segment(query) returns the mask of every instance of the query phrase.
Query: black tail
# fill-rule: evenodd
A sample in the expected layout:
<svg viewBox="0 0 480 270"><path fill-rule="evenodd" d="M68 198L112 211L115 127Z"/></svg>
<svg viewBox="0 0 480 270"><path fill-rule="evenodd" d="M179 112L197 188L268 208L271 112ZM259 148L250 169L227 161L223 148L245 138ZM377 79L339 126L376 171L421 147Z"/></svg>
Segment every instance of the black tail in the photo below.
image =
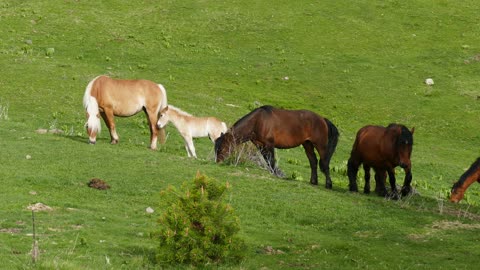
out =
<svg viewBox="0 0 480 270"><path fill-rule="evenodd" d="M339 132L337 128L332 122L325 118L324 118L327 124L328 128L328 136L327 153L328 165L330 161L330 160L334 153L337 145L339 136Z"/></svg>

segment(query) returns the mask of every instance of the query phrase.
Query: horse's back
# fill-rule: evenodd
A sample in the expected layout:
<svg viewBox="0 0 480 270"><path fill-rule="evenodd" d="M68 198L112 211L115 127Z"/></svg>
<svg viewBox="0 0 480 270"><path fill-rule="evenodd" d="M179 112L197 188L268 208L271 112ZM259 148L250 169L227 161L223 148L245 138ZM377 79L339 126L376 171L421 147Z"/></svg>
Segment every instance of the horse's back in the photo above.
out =
<svg viewBox="0 0 480 270"><path fill-rule="evenodd" d="M109 95L127 95L131 96L146 95L151 95L155 97L160 98L162 95L161 89L159 85L149 80L141 79L136 80L116 79L105 76L100 76L94 83L93 87L95 91L108 92Z"/></svg>
<svg viewBox="0 0 480 270"><path fill-rule="evenodd" d="M260 136L265 136L265 139L274 141L277 148L288 148L295 147L307 141L311 141L317 145L326 145L328 141L328 126L324 118L314 112L307 110L289 110L273 108L269 108L269 109L260 114L257 120L257 134Z"/></svg>
<svg viewBox="0 0 480 270"><path fill-rule="evenodd" d="M95 97L100 107L108 107L114 110L115 115L125 116L129 116L141 111L144 107L151 108L160 109L161 104L166 103L162 101L166 97L159 85L151 81L142 79L136 80L114 79L107 76L99 76L92 85L91 95Z"/></svg>
<svg viewBox="0 0 480 270"><path fill-rule="evenodd" d="M302 132L306 136L310 136L314 133L323 133L327 132L328 128L327 124L324 118L314 112L307 110L289 110L277 109L275 112L275 116L273 121L270 122L275 125L277 129L283 130L285 129L293 133L301 134Z"/></svg>
<svg viewBox="0 0 480 270"><path fill-rule="evenodd" d="M370 125L362 127L357 133L356 138L356 140L361 144L371 144L373 143L378 144L380 139L384 136L385 131L385 127L379 126Z"/></svg>
<svg viewBox="0 0 480 270"><path fill-rule="evenodd" d="M382 155L382 148L383 138L385 131L385 127L379 126L368 125L361 128L357 133L356 138L354 144L352 148L351 156L362 160L367 163L373 163L367 165L373 165L376 163L380 163L384 158Z"/></svg>

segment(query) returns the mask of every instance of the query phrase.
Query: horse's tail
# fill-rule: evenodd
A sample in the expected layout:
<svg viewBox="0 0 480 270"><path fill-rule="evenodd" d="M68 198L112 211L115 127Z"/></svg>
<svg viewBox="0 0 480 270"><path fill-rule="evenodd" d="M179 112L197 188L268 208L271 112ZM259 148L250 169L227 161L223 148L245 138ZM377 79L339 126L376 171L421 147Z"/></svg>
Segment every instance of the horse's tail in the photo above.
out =
<svg viewBox="0 0 480 270"><path fill-rule="evenodd" d="M336 126L329 120L325 118L325 121L327 125L328 129L328 134L327 153L327 158L328 164L335 151L338 141L339 136L339 132Z"/></svg>
<svg viewBox="0 0 480 270"><path fill-rule="evenodd" d="M161 84L158 84L158 86L160 89L162 93L162 99L160 107L160 111L166 107L167 107L168 103L167 100L167 96L165 87Z"/></svg>
<svg viewBox="0 0 480 270"><path fill-rule="evenodd" d="M88 115L87 123L85 124L88 128L90 130L98 134L101 130L101 124L99 116L99 108L98 103L95 97L91 96L91 93L94 82L101 76L99 76L90 81L86 88L85 93L83 99L83 105Z"/></svg>
<svg viewBox="0 0 480 270"><path fill-rule="evenodd" d="M165 87L161 84L158 84L158 86L160 90L162 93L162 99L160 102L159 113L165 108L166 108L168 104L167 100L167 96ZM165 127L161 128L159 128L159 130L158 137L161 144L163 144L166 142L166 138ZM159 116L158 114L157 118Z"/></svg>

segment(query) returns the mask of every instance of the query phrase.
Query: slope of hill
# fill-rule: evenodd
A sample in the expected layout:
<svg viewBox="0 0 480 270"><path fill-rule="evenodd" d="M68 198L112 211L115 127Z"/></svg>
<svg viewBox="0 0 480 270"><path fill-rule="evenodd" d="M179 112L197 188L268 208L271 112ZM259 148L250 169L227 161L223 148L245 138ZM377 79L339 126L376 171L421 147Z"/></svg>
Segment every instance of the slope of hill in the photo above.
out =
<svg viewBox="0 0 480 270"><path fill-rule="evenodd" d="M170 184L178 186L184 181L192 179L197 171L233 185L230 202L242 221L242 235L249 246L248 255L241 265L224 267L241 269L384 268L469 268L478 258L478 223L480 187L472 185L462 203L454 206L445 200L452 184L478 156L480 97L478 74L480 69L479 5L474 1L358 1L354 3L338 1L131 1L103 1L93 4L87 1L6 1L0 2L0 177L2 181L0 215L0 268L31 268L32 220L28 205L40 202L52 207L51 211L37 213L35 221L40 251L37 267L43 269L132 269L157 267L151 259L157 244L148 235L155 229L161 190ZM198 116L213 115L231 124L257 106L267 104L292 109L309 109L329 118L341 131L340 141L332 161L333 190L325 190L321 174L319 187L310 187L308 161L302 148L276 151L280 166L287 174L287 179L278 179L251 163L235 166L213 163L213 146L208 139L195 140L198 160L187 159L182 139L173 126L169 126L167 143L154 152L147 149L149 133L144 115L117 119L120 144L110 145L106 127L95 146L87 144L82 98L87 82L99 74L122 78L144 78L166 85L169 103ZM371 195L349 193L345 167L356 131L367 123L385 125L396 121L415 128L413 157L413 183L419 194L400 201L391 201ZM89 189L85 184L93 177L105 180L112 187L107 192ZM62 130L61 134L38 134L37 129ZM434 86L424 84L426 78L434 79ZM147 206L155 209L154 214L145 213ZM398 178L402 181L403 173L398 169Z"/></svg>

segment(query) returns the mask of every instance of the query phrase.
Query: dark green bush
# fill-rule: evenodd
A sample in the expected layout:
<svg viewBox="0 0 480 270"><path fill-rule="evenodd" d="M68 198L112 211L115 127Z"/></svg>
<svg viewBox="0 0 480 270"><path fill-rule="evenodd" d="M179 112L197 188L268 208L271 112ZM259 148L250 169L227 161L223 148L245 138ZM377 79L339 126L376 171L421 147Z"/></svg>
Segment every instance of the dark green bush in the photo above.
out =
<svg viewBox="0 0 480 270"><path fill-rule="evenodd" d="M234 213L233 209L229 204L222 202L229 188L228 182L224 185L219 184L216 180L209 178L198 173L192 182L184 182L179 192L172 186L161 192L162 202L166 207L159 220L160 229L156 234L159 241L159 246L156 258L159 263L180 263L196 265L213 264L228 262L238 262L243 258L244 242L236 236L240 228L239 219Z"/></svg>

